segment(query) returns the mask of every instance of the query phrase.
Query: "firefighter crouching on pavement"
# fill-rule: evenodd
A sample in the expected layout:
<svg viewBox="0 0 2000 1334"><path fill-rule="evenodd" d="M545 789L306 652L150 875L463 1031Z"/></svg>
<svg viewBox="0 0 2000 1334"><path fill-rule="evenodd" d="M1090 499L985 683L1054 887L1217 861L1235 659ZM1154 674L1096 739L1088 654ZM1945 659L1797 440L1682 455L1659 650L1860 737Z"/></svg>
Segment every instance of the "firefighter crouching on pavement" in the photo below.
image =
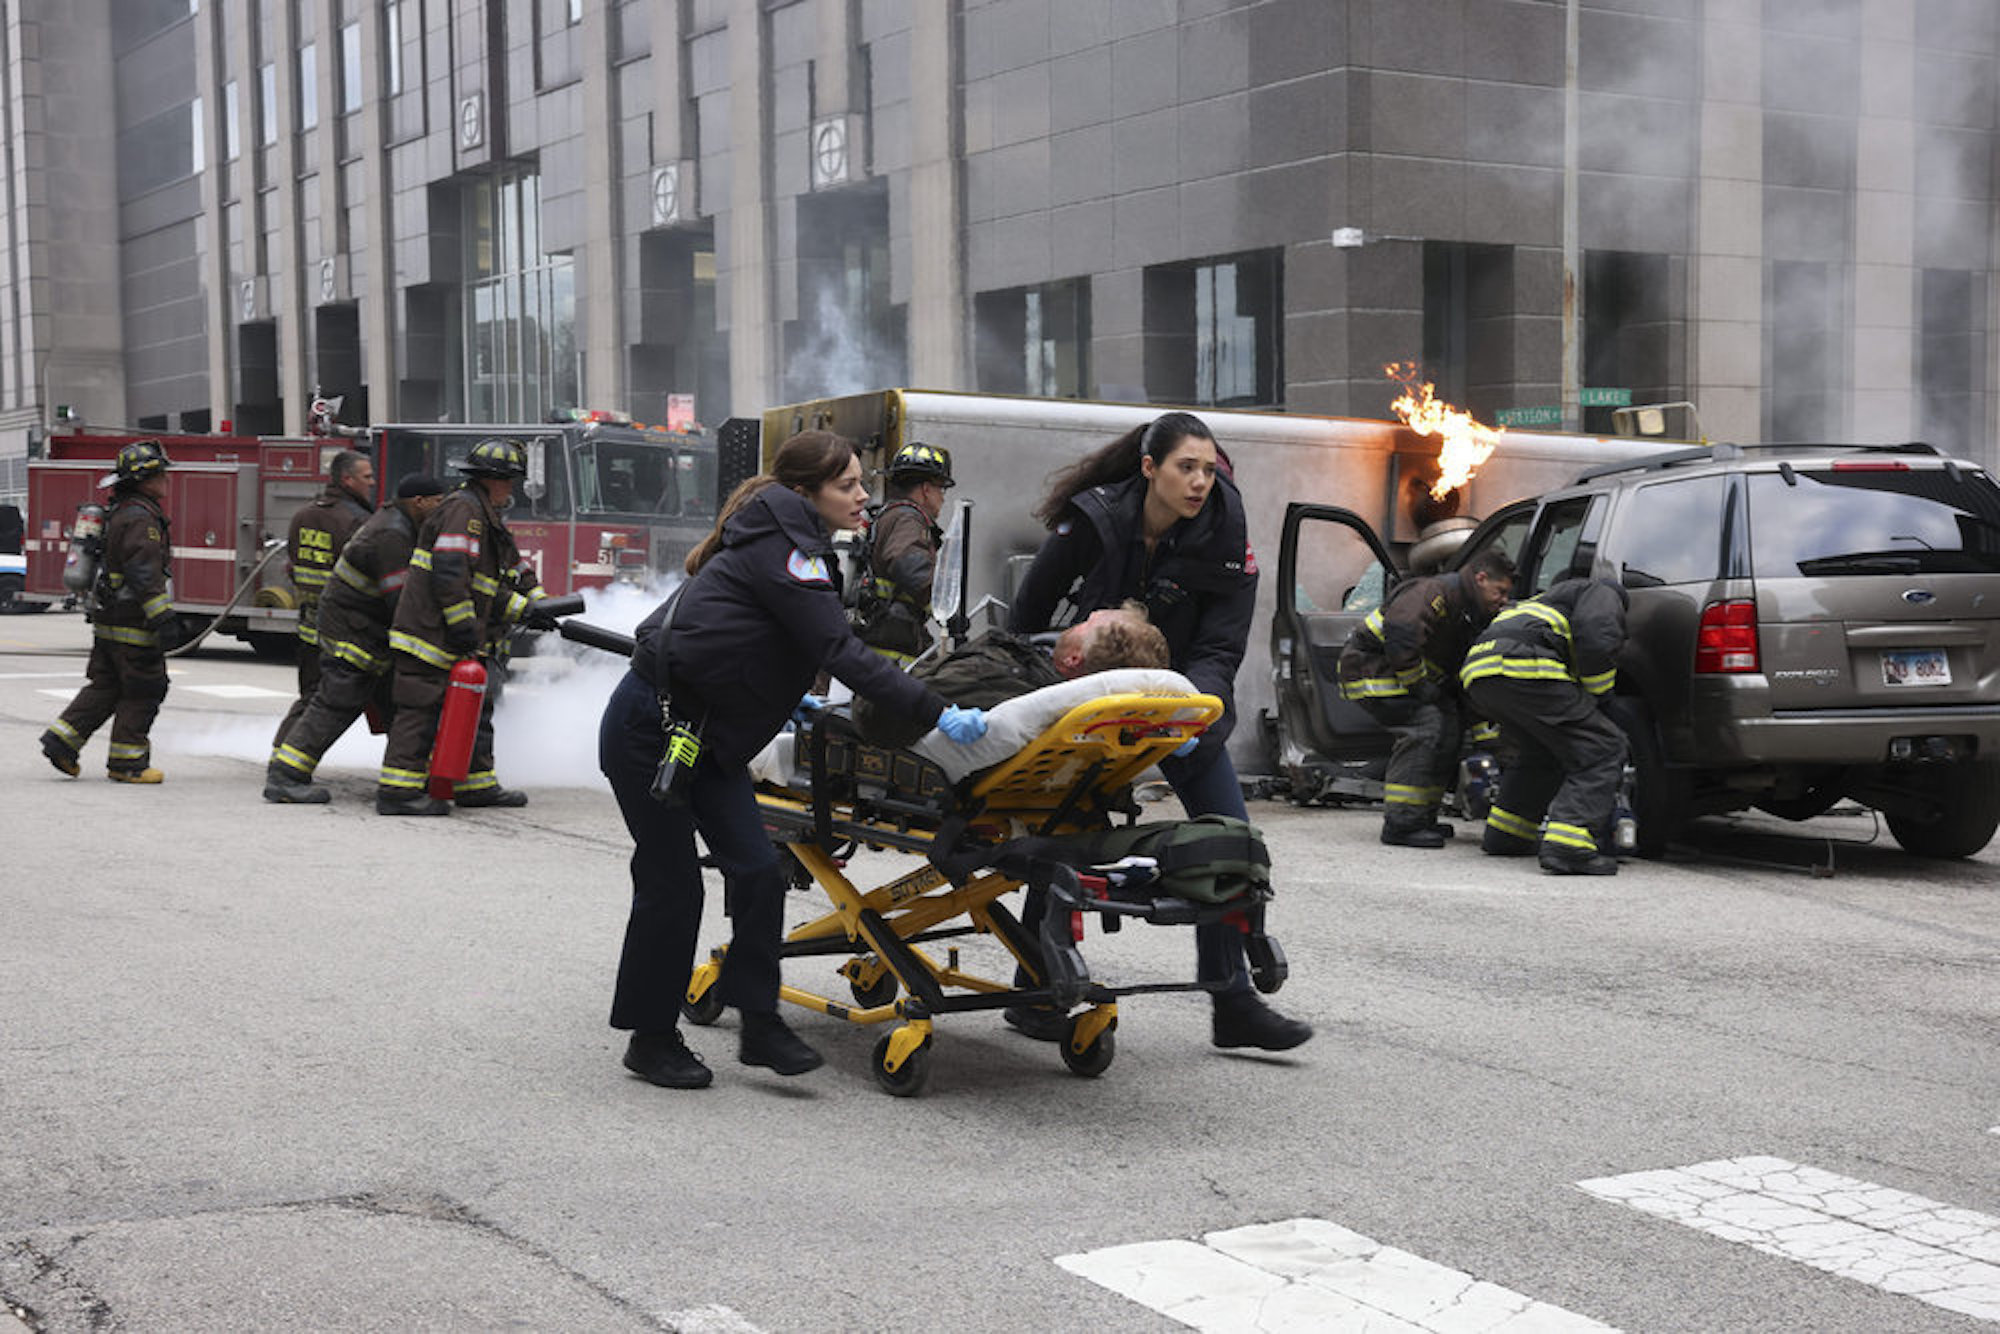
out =
<svg viewBox="0 0 2000 1334"><path fill-rule="evenodd" d="M54 767L70 777L79 774L81 750L92 733L108 719L112 725L106 776L118 782L152 784L163 782L162 771L150 766L150 729L169 687L164 653L181 643L178 618L171 605L169 522L162 508L170 462L157 440L139 440L123 446L116 457L113 473L99 483L114 487L110 514L105 521L102 558L91 592L92 648L87 667L87 682L58 719L40 738L41 749Z"/></svg>
<svg viewBox="0 0 2000 1334"><path fill-rule="evenodd" d="M945 503L945 491L954 485L948 450L914 441L899 448L887 466L886 501L870 522L867 584L862 593L857 633L864 643L893 660L906 664L930 647L929 616L938 549L943 536L936 523Z"/></svg>
<svg viewBox="0 0 2000 1334"><path fill-rule="evenodd" d="M393 719L378 783L377 812L385 815L449 815L451 805L426 793L430 758L452 666L459 659L476 656L505 630L506 617L519 618L539 595L539 586L500 517L517 481L528 473L524 447L512 439L490 438L477 443L458 469L468 475L425 523L410 558L410 576L398 604L388 638L394 660ZM466 778L455 785L454 802L463 807L518 807L527 804L526 794L501 787L493 771L492 733L483 716ZM481 714L491 710L494 697L489 689Z"/></svg>
<svg viewBox="0 0 2000 1334"><path fill-rule="evenodd" d="M410 558L423 524L442 502L444 484L435 477L412 473L399 481L395 500L377 510L343 546L318 605L317 643L321 658L316 688L298 719L272 749L263 795L267 802L313 805L330 800L328 789L311 783L313 774L327 750L372 706L384 720L393 716L390 628L409 573Z"/></svg>
<svg viewBox="0 0 2000 1334"><path fill-rule="evenodd" d="M1560 581L1539 596L1501 610L1467 656L1460 675L1474 710L1497 723L1518 756L1505 769L1483 833L1482 851L1497 855L1538 854L1541 868L1553 874L1616 874L1617 860L1600 852L1597 839L1608 832L1627 751L1625 732L1600 708L1615 686L1615 660L1625 638L1626 591L1616 580L1571 578Z"/></svg>
<svg viewBox="0 0 2000 1334"><path fill-rule="evenodd" d="M1457 770L1462 723L1457 674L1473 641L1511 594L1515 569L1504 553L1488 548L1457 572L1405 580L1351 634L1337 664L1341 697L1358 705L1395 738L1385 777L1385 812L1380 838L1383 844L1439 849L1454 832L1438 820L1438 807Z"/></svg>
<svg viewBox="0 0 2000 1334"><path fill-rule="evenodd" d="M730 496L712 532L688 557L689 580L638 626L631 668L613 691L600 727L600 760L635 846L630 865L633 893L610 1018L611 1027L633 1031L622 1064L659 1086L692 1089L711 1083L711 1073L677 1030L702 919L705 881L694 837L699 832L723 878L733 935L716 985L721 1000L741 1013L739 1060L792 1076L817 1068L823 1058L777 1015L787 879L758 809L747 762L783 727L822 668L863 694L963 745L986 732L981 711L956 707L858 642L846 616L830 531L859 528L868 496L851 440L813 430L791 437L774 453L769 472L747 480ZM673 718L674 749L668 750L666 716Z"/></svg>
<svg viewBox="0 0 2000 1334"><path fill-rule="evenodd" d="M369 458L345 449L336 454L329 465L329 482L320 494L292 517L288 542L289 575L297 596L298 627L296 647L299 693L274 735L274 744L283 743L311 700L319 678L321 658L317 626L319 606L341 551L374 511L375 474Z"/></svg>

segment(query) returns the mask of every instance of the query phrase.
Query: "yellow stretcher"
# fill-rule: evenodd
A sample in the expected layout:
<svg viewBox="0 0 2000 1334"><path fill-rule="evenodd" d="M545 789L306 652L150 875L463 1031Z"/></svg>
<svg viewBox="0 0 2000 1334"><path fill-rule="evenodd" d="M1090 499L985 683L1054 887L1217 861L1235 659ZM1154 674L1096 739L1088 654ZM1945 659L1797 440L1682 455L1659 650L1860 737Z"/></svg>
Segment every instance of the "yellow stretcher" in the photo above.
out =
<svg viewBox="0 0 2000 1334"><path fill-rule="evenodd" d="M1220 717L1223 705L1214 696L1119 693L1076 704L1006 761L954 783L941 766L917 753L868 747L838 711L825 711L795 739L806 773L786 784L761 783L758 799L767 829L794 859L794 887L816 883L829 899L830 911L788 932L783 956L838 959L833 975L847 984L840 1000L792 985L781 986L781 999L857 1025L894 1024L873 1048L874 1077L891 1095L915 1096L926 1086L937 1015L1021 1005L1074 1009L1060 1055L1071 1072L1095 1077L1113 1061L1118 996L1144 992L1213 990L1217 984L1194 981L1113 987L1092 980L1079 950L1086 914L1098 914L1104 930L1114 931L1128 918L1172 926L1227 922L1244 930L1254 984L1268 993L1283 985L1286 969L1282 952L1263 930L1266 893L1210 905L1148 891L1145 872L1098 871L1063 861L1061 836L1102 830L1138 811L1130 792L1135 778ZM963 969L956 946L937 956L932 943L972 935L992 935L1020 968L1014 980L983 977ZM846 857L861 847L920 855L923 862L870 890L859 887L846 875ZM682 1010L693 1023L712 1024L723 1008L715 987L726 946L695 968ZM1046 905L1038 931L1029 928L999 900L1023 886Z"/></svg>

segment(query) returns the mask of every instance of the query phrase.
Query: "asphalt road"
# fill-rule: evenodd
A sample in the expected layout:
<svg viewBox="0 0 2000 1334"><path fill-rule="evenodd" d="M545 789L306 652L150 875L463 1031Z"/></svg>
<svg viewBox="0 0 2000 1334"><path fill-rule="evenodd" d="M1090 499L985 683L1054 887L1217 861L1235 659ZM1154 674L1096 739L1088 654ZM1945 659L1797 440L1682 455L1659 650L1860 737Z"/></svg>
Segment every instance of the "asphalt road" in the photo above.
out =
<svg viewBox="0 0 2000 1334"><path fill-rule="evenodd" d="M1978 1291L2000 1262L2000 852L1943 866L1904 857L1866 814L1817 821L1809 840L1752 820L1704 828L1695 861L1629 865L1614 879L1554 879L1459 843L1436 853L1381 848L1375 813L1255 805L1279 871L1273 921L1293 964L1280 1004L1319 1026L1316 1040L1283 1059L1213 1051L1199 997L1137 996L1123 1007L1115 1064L1088 1080L985 1014L942 1019L926 1096L888 1098L868 1073L876 1032L793 1012L829 1064L791 1081L737 1065L733 1015L690 1039L718 1073L709 1091L664 1092L625 1076L605 1017L625 909L627 840L590 759L609 668L536 665L501 719L501 776L534 804L431 821L376 818L369 799L380 740L351 736L328 762L332 806L280 809L259 800L260 768L289 674L229 648L182 663L155 739L160 788L105 783L101 735L75 781L44 764L34 740L81 679L86 627L62 613L0 620L0 1294L32 1329L1163 1330L1174 1320L1055 1260L1149 1241L1186 1243L1256 1224L1315 1218L1542 1305L1506 1329L1560 1328L1555 1309L1628 1330L1960 1331L1988 1326ZM1899 1281L1896 1224L1867 1224L1895 1292L1773 1252L1786 1238L1708 1233L1607 1199L1578 1183L1760 1155L1953 1206L1955 1276ZM1193 971L1187 933L1154 927L1085 942L1104 979L1171 980ZM1287 1285L1284 1310L1196 1296L1179 1315L1206 1328L1361 1328L1308 1308L1316 1280ZM1905 1293L1956 1282L1963 1315ZM827 965L795 961L791 981L834 987ZM1195 1283L1171 1258L1153 1278ZM795 921L824 905L797 895Z"/></svg>

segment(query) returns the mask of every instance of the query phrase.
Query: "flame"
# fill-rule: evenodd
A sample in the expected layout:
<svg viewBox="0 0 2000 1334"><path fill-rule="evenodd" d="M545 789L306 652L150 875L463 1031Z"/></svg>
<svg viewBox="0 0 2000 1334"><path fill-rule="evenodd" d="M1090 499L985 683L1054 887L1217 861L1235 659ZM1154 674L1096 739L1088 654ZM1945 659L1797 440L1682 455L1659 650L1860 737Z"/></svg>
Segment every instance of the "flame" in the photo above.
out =
<svg viewBox="0 0 2000 1334"><path fill-rule="evenodd" d="M1496 448L1506 428L1489 427L1476 420L1472 415L1434 398L1434 383L1420 381L1420 370L1414 362L1396 362L1384 366L1385 374L1403 386L1404 392L1390 406L1400 419L1420 436L1439 436L1442 442L1438 457L1439 475L1429 490L1432 498L1439 500L1468 483Z"/></svg>

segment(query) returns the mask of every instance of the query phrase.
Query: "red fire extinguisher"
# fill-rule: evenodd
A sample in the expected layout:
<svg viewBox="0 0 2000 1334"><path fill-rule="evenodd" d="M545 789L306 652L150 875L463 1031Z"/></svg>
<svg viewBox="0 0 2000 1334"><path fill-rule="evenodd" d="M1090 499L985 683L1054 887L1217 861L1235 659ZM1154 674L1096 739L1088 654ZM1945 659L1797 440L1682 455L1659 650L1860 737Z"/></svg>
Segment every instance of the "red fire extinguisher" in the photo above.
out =
<svg viewBox="0 0 2000 1334"><path fill-rule="evenodd" d="M476 657L457 660L451 670L429 765L428 793L433 799L448 800L453 796L456 783L467 778L480 714L487 685L487 670Z"/></svg>

